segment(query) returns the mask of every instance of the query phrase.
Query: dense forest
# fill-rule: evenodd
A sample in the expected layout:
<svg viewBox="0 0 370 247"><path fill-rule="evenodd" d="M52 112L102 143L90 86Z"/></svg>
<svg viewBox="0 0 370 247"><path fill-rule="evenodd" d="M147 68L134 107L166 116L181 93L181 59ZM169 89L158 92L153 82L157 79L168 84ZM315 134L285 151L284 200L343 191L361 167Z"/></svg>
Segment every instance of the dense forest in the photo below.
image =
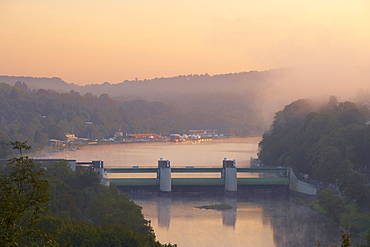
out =
<svg viewBox="0 0 370 247"><path fill-rule="evenodd" d="M359 209L369 205L370 192L366 175L370 164L370 125L366 124L370 111L366 104L355 104L351 102L339 102L333 95L326 104L319 104L309 100L298 100L288 105L281 111L277 112L270 130L263 135L263 139L260 143L259 157L265 166L286 166L295 167L299 172L308 174L310 178L315 178L343 193L349 201L355 201Z"/></svg>
<svg viewBox="0 0 370 247"><path fill-rule="evenodd" d="M50 78L42 77L0 76L0 83L5 83L13 86L19 81L26 84L31 91L41 89L54 91L60 93L78 92L81 96L90 92L94 95L108 94L110 98L120 102L125 102L135 100L143 100L151 102L160 102L175 108L179 113L198 116L206 114L214 118L213 122L219 120L214 115L223 116L219 118L231 117L236 129L240 129L240 122L247 122L247 128L243 126L243 132L261 135L269 126L273 119L273 115L288 103L300 98L327 98L331 95L336 95L341 98L348 99L355 94L357 90L368 87L369 70L367 68L353 67L310 66L301 68L285 68L266 70L211 75L205 74L191 74L168 77L128 80L112 82L101 82L97 84L79 85L67 82L61 78L55 77ZM241 109L238 113L230 105Z"/></svg>
<svg viewBox="0 0 370 247"><path fill-rule="evenodd" d="M40 148L46 139L62 139L67 132L82 138L99 139L107 139L122 127L122 131L128 133L154 133L166 135L174 133L181 133L190 129L216 129L219 134L234 136L261 136L273 120L273 115L285 105L298 98L327 97L334 94L347 98L355 94L354 88L367 88L368 71L360 68L348 68L336 69L325 67L316 68L310 67L302 69L288 68L214 75L202 74L193 74L147 79L126 80L115 84L107 82L100 84L79 85L68 83L57 77L47 78L7 76L0 76L0 149L4 149L1 140L26 141L35 149ZM0 150L0 157L6 157L7 153ZM356 85L346 82L356 80ZM321 82L325 77L325 87ZM335 86L338 82L341 86ZM301 85L311 85L306 87Z"/></svg>
<svg viewBox="0 0 370 247"><path fill-rule="evenodd" d="M181 133L185 130L194 129L217 129L219 133L228 135L247 136L262 133L264 126L252 107L247 107L242 97L220 93L208 94L203 94L199 97L190 98L198 107L187 109L180 108L173 105L157 101L153 102L142 100L134 100L119 102L112 99L106 93L99 96L88 93L81 95L74 90L67 93L58 93L54 91L41 89L31 91L25 83L18 82L13 86L2 83L0 87L0 137L0 157L5 158L11 155L9 141L27 141L34 149L39 148L46 144L45 140L52 139L65 140L65 133L73 133L79 137L93 139L107 139L113 136L120 128L127 133L159 133L166 135L173 133Z"/></svg>
<svg viewBox="0 0 370 247"><path fill-rule="evenodd" d="M162 246L155 238L154 232L148 221L144 219L140 207L123 194L113 185L108 187L101 184L95 172L87 168L80 167L74 172L66 162L57 162L47 167L42 168L26 156L21 156L13 158L7 166L0 166L0 214L1 218L0 225L0 246L107 246L158 247ZM30 148L27 144L18 142L14 145L17 151L25 151ZM167 244L168 247L173 245Z"/></svg>

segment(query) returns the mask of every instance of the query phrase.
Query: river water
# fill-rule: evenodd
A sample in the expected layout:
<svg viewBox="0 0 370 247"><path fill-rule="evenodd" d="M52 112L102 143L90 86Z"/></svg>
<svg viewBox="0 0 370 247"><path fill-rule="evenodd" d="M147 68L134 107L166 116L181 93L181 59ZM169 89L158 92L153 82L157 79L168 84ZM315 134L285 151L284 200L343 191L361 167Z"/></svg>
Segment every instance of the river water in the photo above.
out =
<svg viewBox="0 0 370 247"><path fill-rule="evenodd" d="M317 246L317 241L321 241L321 246L338 243L340 230L332 221L304 206L296 204L291 196L276 194L265 191L252 191L238 192L237 197L230 197L220 193L200 192L174 193L170 196L159 196L155 193L140 191L129 195L140 206L146 219L150 220L158 241L162 243L176 243L180 247L191 247L195 246L210 247L220 246L275 247L302 247ZM73 159L80 161L103 160L105 167L129 167L133 166L146 167L156 167L158 158L170 159L172 167L183 167L187 166L202 167L221 167L223 158L235 159L238 167L248 167L250 158L256 156L259 138L249 138L245 139L231 139L202 142L170 143L139 143L87 146L75 151L67 151L47 157ZM217 204L229 204L233 209L222 211L199 209L198 206Z"/></svg>

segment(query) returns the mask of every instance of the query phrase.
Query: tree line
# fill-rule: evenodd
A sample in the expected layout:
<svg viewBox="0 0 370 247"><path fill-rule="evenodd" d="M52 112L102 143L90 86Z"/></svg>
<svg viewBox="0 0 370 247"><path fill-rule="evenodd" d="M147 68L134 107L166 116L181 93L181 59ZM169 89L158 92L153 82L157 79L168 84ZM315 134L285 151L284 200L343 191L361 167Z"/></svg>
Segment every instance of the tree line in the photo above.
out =
<svg viewBox="0 0 370 247"><path fill-rule="evenodd" d="M43 169L31 159L21 153L31 148L26 143L14 142L14 149L20 153L19 158L14 158L4 167L0 167L0 246L130 246L134 247L143 246L147 247L174 246L170 244L163 245L156 241L154 233L149 221L145 220L141 212L141 208L123 194L113 185L108 187L100 184L96 173L86 168L79 167L76 171L72 171L66 162L57 162Z"/></svg>
<svg viewBox="0 0 370 247"><path fill-rule="evenodd" d="M370 193L366 174L370 166L370 125L366 124L370 114L369 108L364 104L356 104L352 102L338 102L337 97L331 96L328 102L321 104L305 99L298 100L286 106L281 111L277 112L270 130L265 133L262 140L259 144L259 157L266 166L289 166L297 168L299 172L307 174L311 177L320 180L325 184L330 184L343 193L348 201L355 201L359 209L369 205Z"/></svg>
<svg viewBox="0 0 370 247"><path fill-rule="evenodd" d="M0 157L5 158L12 155L11 148L9 141L27 141L35 149L40 148L44 145L46 140L51 139L65 140L65 133L73 133L79 137L94 139L107 139L120 129L127 133L159 133L165 135L173 133L181 133L185 130L194 129L217 129L219 133L228 135L247 136L252 132L257 133L263 131L263 126L252 110L245 111L240 103L243 99L224 94L202 94L189 99L199 105L191 110L186 110L173 104L156 101L150 102L143 100L132 100L120 102L114 100L104 93L99 96L88 93L81 95L73 90L68 93L60 93L50 90L39 89L35 90L30 90L25 83L18 82L13 86L4 83L0 83L0 144ZM183 108L185 104L180 104Z"/></svg>

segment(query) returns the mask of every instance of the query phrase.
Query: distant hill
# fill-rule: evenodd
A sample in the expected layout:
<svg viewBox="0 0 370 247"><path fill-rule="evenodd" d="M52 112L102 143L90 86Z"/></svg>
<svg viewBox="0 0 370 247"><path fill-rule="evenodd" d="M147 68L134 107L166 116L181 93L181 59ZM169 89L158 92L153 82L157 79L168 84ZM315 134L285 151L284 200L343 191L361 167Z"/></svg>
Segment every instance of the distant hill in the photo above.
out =
<svg viewBox="0 0 370 247"><path fill-rule="evenodd" d="M217 75L211 76L207 74L201 75L183 75L167 78L156 78L148 80L124 81L117 84L111 84L107 82L100 84L92 84L84 86L80 86L75 84L70 84L57 77L50 78L40 77L27 77L5 76L0 76L0 82L14 85L17 81L24 82L31 90L36 89L50 89L59 92L68 92L72 90L76 91L82 94L90 92L96 95L106 93L112 97L123 97L131 99L146 99L151 98L156 99L169 93L184 94L203 92L225 92L242 93L262 87L267 83L272 76L276 76L276 71L266 71L260 72L254 71L237 73Z"/></svg>
<svg viewBox="0 0 370 247"><path fill-rule="evenodd" d="M89 93L96 95L107 94L112 98L119 102L123 102L135 100L145 100L151 102L159 101L172 106L180 113L189 115L188 119L195 118L203 118L205 117L215 119L211 124L208 123L201 126L211 128L219 127L220 123L220 118L227 118L238 126L243 122L257 122L263 130L262 125L266 127L269 124L261 124L265 121L261 117L262 108L267 89L271 86L271 81L280 75L280 70L271 70L260 72L254 71L210 76L209 74L199 75L184 75L168 78L156 78L148 80L126 81L116 84L105 83L82 86L68 83L59 78L40 78L26 77L0 76L0 83L5 83L13 85L18 81L26 84L30 90L49 89L60 93L74 91L82 95Z"/></svg>
<svg viewBox="0 0 370 247"><path fill-rule="evenodd" d="M174 108L178 114L187 114L189 119L207 116L208 119L215 119L213 123L207 122L203 127L213 128L220 125L218 118L228 118L239 126L243 122L253 122L263 129L267 128L273 119L274 113L293 100L304 98L318 98L326 101L330 95L335 95L341 100L346 100L353 96L361 89L366 91L369 87L370 69L363 67L334 67L322 66L320 67L292 68L275 69L264 71L254 71L215 75L202 74L182 75L166 78L157 78L131 81L127 80L116 84L111 84L107 82L100 84L92 84L84 86L68 83L57 77L45 78L6 76L0 76L0 83L5 83L13 85L18 81L23 82L32 90L42 89L46 90L50 89L60 93L74 91L82 95L89 93L98 96L105 93L118 102L126 102L134 100L144 100L150 102L162 102Z"/></svg>
<svg viewBox="0 0 370 247"><path fill-rule="evenodd" d="M45 77L33 77L13 76L0 76L0 83L5 83L13 86L15 83L19 81L25 83L31 90L38 89L48 89L53 90L59 92L68 92L71 90L75 90L79 87L78 86L74 84L70 84L64 81L60 78L56 77L49 78Z"/></svg>

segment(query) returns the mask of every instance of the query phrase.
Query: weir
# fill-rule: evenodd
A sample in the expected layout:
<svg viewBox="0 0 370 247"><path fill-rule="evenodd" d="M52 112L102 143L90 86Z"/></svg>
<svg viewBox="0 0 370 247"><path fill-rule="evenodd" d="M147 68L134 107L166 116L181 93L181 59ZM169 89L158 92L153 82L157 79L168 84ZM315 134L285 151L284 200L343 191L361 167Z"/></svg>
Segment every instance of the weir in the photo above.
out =
<svg viewBox="0 0 370 247"><path fill-rule="evenodd" d="M37 162L41 162L45 167L56 161L67 161L73 170L78 166L88 167L96 171L101 180L101 183L107 185L114 183L124 191L139 190L144 190L159 191L163 193L171 193L171 191L217 190L223 190L230 193L235 193L240 189L248 188L277 189L284 189L314 196L317 192L317 188L310 184L298 180L293 171L288 167L259 167L237 168L235 160L230 160L224 159L220 168L195 167L191 166L183 167L171 167L170 161L162 159L158 160L158 168L152 167L153 168L134 166L130 168L104 168L103 161L81 162L74 160L52 159L33 159Z"/></svg>
<svg viewBox="0 0 370 247"><path fill-rule="evenodd" d="M221 168L210 168L200 167L198 168L191 166L183 168L175 167L171 167L169 160L160 159L158 162L158 168L139 168L139 166L134 166L131 168L105 168L102 180L104 184L114 183L122 189L127 191L134 190L159 190L160 192L169 193L172 191L185 191L194 190L221 189L231 193L236 193L241 188L284 188L288 189L289 183L288 168L255 167L247 168L236 168L236 160L231 160L223 159ZM119 179L109 175L121 175ZM242 177L246 174L252 174L253 176Z"/></svg>

